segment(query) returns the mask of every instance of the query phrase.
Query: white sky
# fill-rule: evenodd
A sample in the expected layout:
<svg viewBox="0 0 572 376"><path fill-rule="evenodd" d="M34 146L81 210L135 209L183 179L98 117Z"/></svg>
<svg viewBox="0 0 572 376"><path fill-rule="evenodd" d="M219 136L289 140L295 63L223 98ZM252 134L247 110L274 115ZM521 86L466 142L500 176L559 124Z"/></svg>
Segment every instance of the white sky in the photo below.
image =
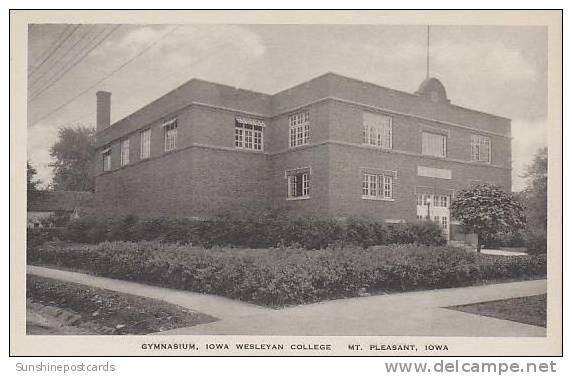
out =
<svg viewBox="0 0 572 376"><path fill-rule="evenodd" d="M271 94L330 71L403 91L414 92L425 77L426 26L338 25L203 25L179 26L169 34L174 25L122 25L102 44L96 48L52 86L28 104L28 158L39 171L39 178L45 183L51 179L49 148L56 140L58 126L77 124L95 125L95 91L102 90L112 91L112 122L120 119L194 77ZM545 27L433 26L431 30L431 75L439 78L445 86L449 97L454 104L511 118L513 141L513 191L521 190L524 182L519 176L538 148L546 145L547 89L547 36ZM38 68L34 68L45 58L47 49L58 37L67 25L32 25L29 31L29 68L36 71L29 78L29 86L33 93L43 89L63 68L53 64L63 56L55 54ZM96 31L103 31L105 26L83 25L69 38L60 51L72 50L75 42L80 46ZM164 39L110 77L49 116L45 116L99 81L163 35Z"/></svg>

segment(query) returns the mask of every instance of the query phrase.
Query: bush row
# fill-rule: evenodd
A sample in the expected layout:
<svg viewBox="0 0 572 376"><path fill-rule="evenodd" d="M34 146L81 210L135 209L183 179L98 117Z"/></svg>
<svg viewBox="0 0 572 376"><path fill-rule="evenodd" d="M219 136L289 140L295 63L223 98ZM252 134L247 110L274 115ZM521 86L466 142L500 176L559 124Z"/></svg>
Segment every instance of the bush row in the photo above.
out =
<svg viewBox="0 0 572 376"><path fill-rule="evenodd" d="M155 242L107 242L96 245L73 246L49 245L28 249L28 262L73 268L103 276L136 281L172 288L219 295L263 305L274 306L308 303L329 299L356 296L364 292L401 291L461 286L493 280L534 278L546 275L546 256L525 256L507 257L478 254L452 248L421 246L389 246L366 249L360 248L330 248L312 251L296 249L242 250L215 248L207 251L201 248Z"/></svg>
<svg viewBox="0 0 572 376"><path fill-rule="evenodd" d="M298 246L308 249L321 249L335 243L350 244L366 247L374 245L405 244L442 245L446 242L438 225L431 222L407 224L386 224L353 218L343 221L310 217L291 219L287 219L274 213L266 213L253 218L239 218L224 216L202 221L186 219L157 218L141 220L134 216L112 219L85 217L71 222L63 233L63 239L85 243L99 243L105 241L125 241L158 240L171 243L196 244L208 248L215 246L229 246L255 248L262 248L282 246Z"/></svg>

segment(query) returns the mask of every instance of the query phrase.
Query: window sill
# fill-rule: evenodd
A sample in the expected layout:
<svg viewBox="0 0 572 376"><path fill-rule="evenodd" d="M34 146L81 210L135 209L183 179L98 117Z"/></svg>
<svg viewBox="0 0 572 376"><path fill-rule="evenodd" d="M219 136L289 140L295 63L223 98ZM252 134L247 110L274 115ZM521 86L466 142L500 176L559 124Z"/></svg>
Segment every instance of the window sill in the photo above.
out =
<svg viewBox="0 0 572 376"><path fill-rule="evenodd" d="M492 162L488 161L472 160L470 160L470 163L482 165L490 165L491 163Z"/></svg>
<svg viewBox="0 0 572 376"><path fill-rule="evenodd" d="M236 151L252 153L256 153L261 154L259 153L264 153L264 150L258 150L245 148L235 147L235 149Z"/></svg>
<svg viewBox="0 0 572 376"><path fill-rule="evenodd" d="M298 149L306 147L311 146L311 143L309 142L307 143L294 146L289 146L289 150Z"/></svg>
<svg viewBox="0 0 572 376"><path fill-rule="evenodd" d="M286 201L292 201L303 200L310 199L310 196L302 196L298 197L290 197L286 198Z"/></svg>
<svg viewBox="0 0 572 376"><path fill-rule="evenodd" d="M381 146L372 145L367 143L363 143L361 144L364 148L365 147L375 150L387 151L391 151L393 150L392 146L391 148L385 148Z"/></svg>
<svg viewBox="0 0 572 376"><path fill-rule="evenodd" d="M421 154L422 157L426 157L438 159L442 160L446 160L447 158L447 156L441 156L425 154Z"/></svg>
<svg viewBox="0 0 572 376"><path fill-rule="evenodd" d="M390 198L374 197L370 196L366 196L362 195L362 199L364 200L381 201L387 201L392 202L396 200L392 198Z"/></svg>

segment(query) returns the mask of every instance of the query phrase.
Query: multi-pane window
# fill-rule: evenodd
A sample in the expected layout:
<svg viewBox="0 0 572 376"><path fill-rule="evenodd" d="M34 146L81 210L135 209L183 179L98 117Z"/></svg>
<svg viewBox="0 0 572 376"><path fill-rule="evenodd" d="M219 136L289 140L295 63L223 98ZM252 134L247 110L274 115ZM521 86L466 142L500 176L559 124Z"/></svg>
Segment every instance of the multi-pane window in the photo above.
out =
<svg viewBox="0 0 572 376"><path fill-rule="evenodd" d="M425 132L422 132L422 154L425 155L439 157L446 157L446 136L441 134Z"/></svg>
<svg viewBox="0 0 572 376"><path fill-rule="evenodd" d="M289 127L290 143L290 147L294 147L307 144L310 142L310 120L309 111L302 111L289 116Z"/></svg>
<svg viewBox="0 0 572 376"><path fill-rule="evenodd" d="M121 149L121 166L124 166L129 164L129 160L130 146L129 139L124 139L126 140L122 140L120 145Z"/></svg>
<svg viewBox="0 0 572 376"><path fill-rule="evenodd" d="M490 163L491 159L491 141L490 137L486 136L478 135L471 135L471 160L476 161Z"/></svg>
<svg viewBox="0 0 572 376"><path fill-rule="evenodd" d="M236 118L235 123L235 147L238 149L246 149L259 151L263 151L263 130L264 124L261 120L244 118Z"/></svg>
<svg viewBox="0 0 572 376"><path fill-rule="evenodd" d="M441 195L421 194L417 194L417 206L422 206L427 205L428 201L430 206L435 207L440 207L445 208L449 207L449 195Z"/></svg>
<svg viewBox="0 0 572 376"><path fill-rule="evenodd" d="M366 112L363 113L363 143L385 149L392 149L392 118L388 116Z"/></svg>
<svg viewBox="0 0 572 376"><path fill-rule="evenodd" d="M393 176L385 174L377 174L363 173L362 186L362 197L364 198L393 199Z"/></svg>
<svg viewBox="0 0 572 376"><path fill-rule="evenodd" d="M140 159L145 159L150 157L151 134L151 129L146 129L140 133Z"/></svg>
<svg viewBox="0 0 572 376"><path fill-rule="evenodd" d="M436 207L440 207L447 208L449 205L449 196L443 195L435 195L433 205Z"/></svg>
<svg viewBox="0 0 572 376"><path fill-rule="evenodd" d="M300 172L298 173L294 173L287 176L287 182L288 186L287 197L290 198L300 198L309 197L310 193L310 172Z"/></svg>
<svg viewBox="0 0 572 376"><path fill-rule="evenodd" d="M111 169L111 149L109 148L105 150L102 153L103 171L110 171Z"/></svg>
<svg viewBox="0 0 572 376"><path fill-rule="evenodd" d="M175 119L164 124L163 126L165 134L165 152L171 151L176 149L177 139L177 120Z"/></svg>

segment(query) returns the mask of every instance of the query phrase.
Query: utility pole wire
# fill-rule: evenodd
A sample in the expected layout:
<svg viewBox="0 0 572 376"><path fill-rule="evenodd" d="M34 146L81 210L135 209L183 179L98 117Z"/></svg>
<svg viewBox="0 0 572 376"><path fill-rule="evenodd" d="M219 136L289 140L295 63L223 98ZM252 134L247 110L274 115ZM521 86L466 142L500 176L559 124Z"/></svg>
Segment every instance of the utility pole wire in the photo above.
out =
<svg viewBox="0 0 572 376"><path fill-rule="evenodd" d="M81 25L76 25L72 26L73 30L62 40L55 46L52 50L39 64L35 66L29 74L29 76L30 76L36 72L55 52L61 47L61 45L67 41Z"/></svg>
<svg viewBox="0 0 572 376"><path fill-rule="evenodd" d="M85 33L74 42L60 57L55 59L51 65L42 73L37 76L36 78L29 80L29 84L33 85L37 82L43 78L51 71L62 61L74 51L75 47L85 40L87 39L93 29L91 30L88 29Z"/></svg>
<svg viewBox="0 0 572 376"><path fill-rule="evenodd" d="M215 47L211 53L208 53L198 57L190 62L189 61L189 66L200 63L222 52L226 52L224 50L225 47L230 45L230 42L225 42ZM81 123L82 120L87 119L92 117L88 113L84 113L79 117L75 118L74 120L69 122L70 124ZM167 93L171 92L173 90L169 90ZM164 78L173 76L169 75ZM207 34L201 35L203 36ZM162 94L165 95L167 94Z"/></svg>
<svg viewBox="0 0 572 376"><path fill-rule="evenodd" d="M36 92L28 101L28 103L32 102L37 98L44 92L54 85L62 77L70 70L80 63L96 48L100 45L112 35L121 25L116 25L100 40L94 45L87 50L80 56L79 60L77 60L69 66L62 72L58 76L42 89ZM101 33L97 36L104 34L105 30ZM92 41L98 39L95 36Z"/></svg>
<svg viewBox="0 0 572 376"><path fill-rule="evenodd" d="M72 26L72 25L67 24L65 27L52 42L49 47L44 50L38 57L37 60L43 60L46 56L56 45ZM28 72L28 74L31 74L30 69L29 67ZM32 68L32 69L36 68L37 64ZM34 25L30 25L30 29L31 27L36 25Z"/></svg>
<svg viewBox="0 0 572 376"><path fill-rule="evenodd" d="M122 69L137 58L150 49L176 30L179 26L174 26L171 30L143 49L138 53L134 56L122 64L117 68L101 79L64 103L53 110L44 115L28 126L32 126L43 120L48 117L57 112L68 105L74 101L78 98L97 86Z"/></svg>

